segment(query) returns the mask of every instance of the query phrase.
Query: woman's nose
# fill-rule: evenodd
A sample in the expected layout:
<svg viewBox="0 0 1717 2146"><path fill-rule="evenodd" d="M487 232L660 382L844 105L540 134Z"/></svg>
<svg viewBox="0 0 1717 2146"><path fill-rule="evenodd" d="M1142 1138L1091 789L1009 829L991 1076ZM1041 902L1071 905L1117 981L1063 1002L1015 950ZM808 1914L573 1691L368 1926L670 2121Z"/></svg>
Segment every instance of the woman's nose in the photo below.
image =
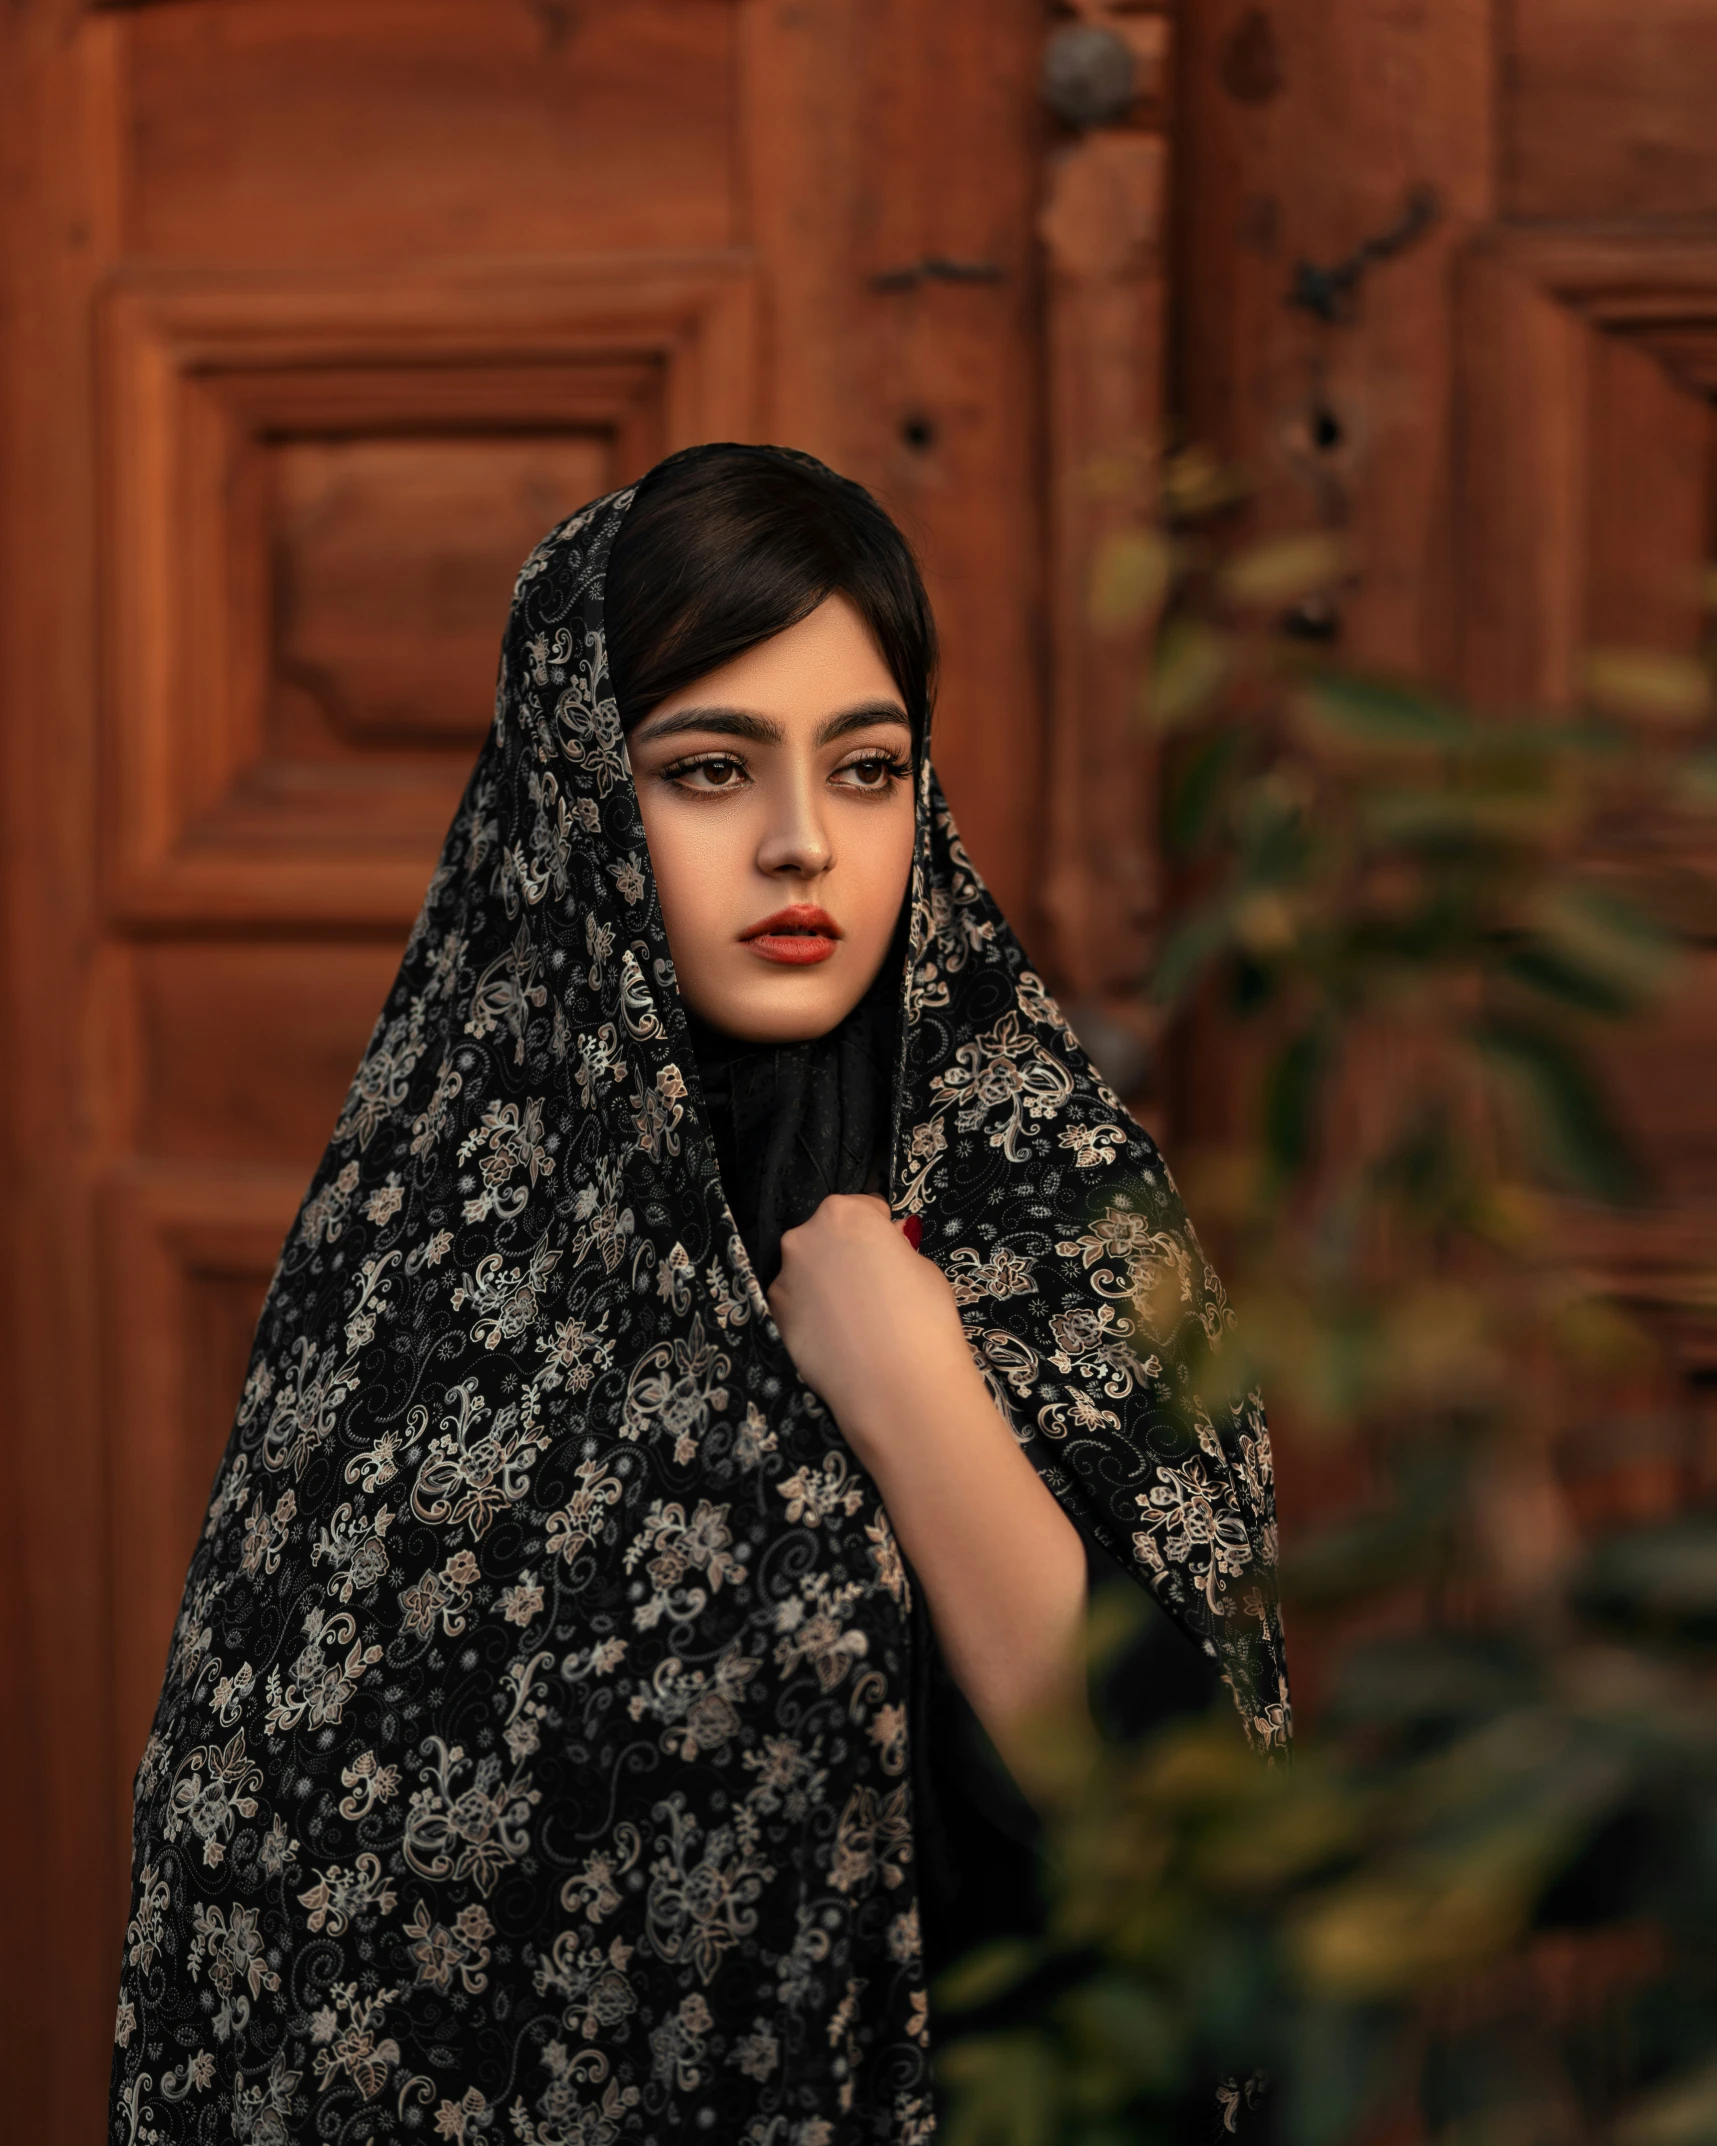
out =
<svg viewBox="0 0 1717 2146"><path fill-rule="evenodd" d="M815 877L827 871L833 861L832 846L820 812L814 781L795 781L784 793L757 852L758 869L772 876Z"/></svg>

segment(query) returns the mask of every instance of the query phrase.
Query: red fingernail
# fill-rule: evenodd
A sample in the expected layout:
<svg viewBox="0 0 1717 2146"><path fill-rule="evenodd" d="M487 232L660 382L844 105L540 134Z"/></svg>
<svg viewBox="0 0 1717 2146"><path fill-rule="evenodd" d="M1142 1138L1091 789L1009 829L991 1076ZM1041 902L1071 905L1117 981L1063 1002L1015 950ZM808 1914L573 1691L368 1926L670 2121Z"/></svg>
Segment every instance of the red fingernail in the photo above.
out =
<svg viewBox="0 0 1717 2146"><path fill-rule="evenodd" d="M902 1233L915 1251L919 1250L922 1242L923 1230L921 1219L916 1215L908 1215L901 1224Z"/></svg>

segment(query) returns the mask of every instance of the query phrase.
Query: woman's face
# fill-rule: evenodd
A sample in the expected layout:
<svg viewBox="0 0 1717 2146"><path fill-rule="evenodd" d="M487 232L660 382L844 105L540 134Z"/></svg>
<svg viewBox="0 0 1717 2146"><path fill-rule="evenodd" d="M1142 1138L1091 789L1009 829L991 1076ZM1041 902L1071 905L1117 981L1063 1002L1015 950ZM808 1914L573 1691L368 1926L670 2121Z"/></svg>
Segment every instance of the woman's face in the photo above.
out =
<svg viewBox="0 0 1717 2146"><path fill-rule="evenodd" d="M836 594L800 622L660 703L631 733L628 748L670 947L684 1001L711 1026L747 1041L780 1043L806 1040L831 1030L866 992L888 949L907 884L915 836L910 726L898 688L855 608Z"/></svg>

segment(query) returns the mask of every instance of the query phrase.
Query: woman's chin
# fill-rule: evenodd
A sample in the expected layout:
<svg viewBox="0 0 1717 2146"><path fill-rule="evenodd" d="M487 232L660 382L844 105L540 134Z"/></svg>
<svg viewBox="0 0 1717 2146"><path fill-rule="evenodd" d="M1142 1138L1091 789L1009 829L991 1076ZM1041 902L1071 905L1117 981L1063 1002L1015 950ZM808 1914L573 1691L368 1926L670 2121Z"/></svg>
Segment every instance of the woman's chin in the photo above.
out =
<svg viewBox="0 0 1717 2146"><path fill-rule="evenodd" d="M713 1028L740 1041L764 1045L783 1045L811 1041L835 1028L863 995L863 984L854 989L846 980L817 971L781 969L764 979L752 979L750 989L735 988L711 995L706 1003L698 1003L702 995L685 994L694 1011Z"/></svg>

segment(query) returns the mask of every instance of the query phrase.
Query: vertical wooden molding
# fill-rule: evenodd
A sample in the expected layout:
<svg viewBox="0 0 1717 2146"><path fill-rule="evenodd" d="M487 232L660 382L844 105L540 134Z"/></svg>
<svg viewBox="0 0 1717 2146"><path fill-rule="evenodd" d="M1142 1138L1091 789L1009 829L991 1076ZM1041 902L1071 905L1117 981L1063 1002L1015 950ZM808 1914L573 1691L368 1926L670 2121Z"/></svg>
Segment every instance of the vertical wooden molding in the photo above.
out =
<svg viewBox="0 0 1717 2146"><path fill-rule="evenodd" d="M848 321L856 355L851 468L894 514L920 554L944 653L933 744L939 772L970 853L1006 910L1036 943L1042 871L1044 713L1042 584L1043 564L1039 253L1031 229L1040 193L1038 75L1043 0L873 0L865 11L853 110L862 150L855 203L854 274Z"/></svg>
<svg viewBox="0 0 1717 2146"><path fill-rule="evenodd" d="M1158 905L1153 758L1138 724L1141 641L1095 627L1089 607L1093 565L1106 533L1138 512L1137 493L1096 482L1101 471L1132 465L1146 482L1159 444L1163 387L1163 241L1169 147L1163 132L1098 126L1053 155L1039 225L1049 267L1047 306L1053 664L1048 866L1045 891L1059 983L1075 1000L1129 992L1143 973Z"/></svg>
<svg viewBox="0 0 1717 2146"><path fill-rule="evenodd" d="M1514 264L1479 251L1462 266L1456 306L1457 402L1460 418L1456 527L1460 533L1460 673L1466 689L1488 704L1559 705L1569 698L1583 625L1586 572L1589 400L1587 323Z"/></svg>
<svg viewBox="0 0 1717 2146"><path fill-rule="evenodd" d="M1691 559L1677 561L1681 582L1631 606L1616 599L1616 546L1661 537L1664 513L1683 545L1704 551L1703 475L1675 467L1683 452L1704 463L1703 430L1695 411L1717 398L1717 243L1703 232L1630 232L1609 226L1498 227L1484 232L1458 264L1455 299L1458 435L1456 515L1462 682L1483 700L1554 705L1569 698L1580 647L1594 632L1621 640L1697 634ZM1626 469L1637 540L1616 532L1618 465ZM1625 580L1637 590L1642 572L1662 573L1633 562ZM1644 371L1642 358L1662 367L1661 378ZM1607 524L1594 530L1599 501Z"/></svg>
<svg viewBox="0 0 1717 2146"><path fill-rule="evenodd" d="M745 0L740 15L736 108L745 178L741 239L767 267L762 282L761 436L804 449L843 469L852 459L859 363L851 322L853 312L855 189L866 151L849 85L862 64L861 0L824 0L816 9L783 5L781 0Z"/></svg>

